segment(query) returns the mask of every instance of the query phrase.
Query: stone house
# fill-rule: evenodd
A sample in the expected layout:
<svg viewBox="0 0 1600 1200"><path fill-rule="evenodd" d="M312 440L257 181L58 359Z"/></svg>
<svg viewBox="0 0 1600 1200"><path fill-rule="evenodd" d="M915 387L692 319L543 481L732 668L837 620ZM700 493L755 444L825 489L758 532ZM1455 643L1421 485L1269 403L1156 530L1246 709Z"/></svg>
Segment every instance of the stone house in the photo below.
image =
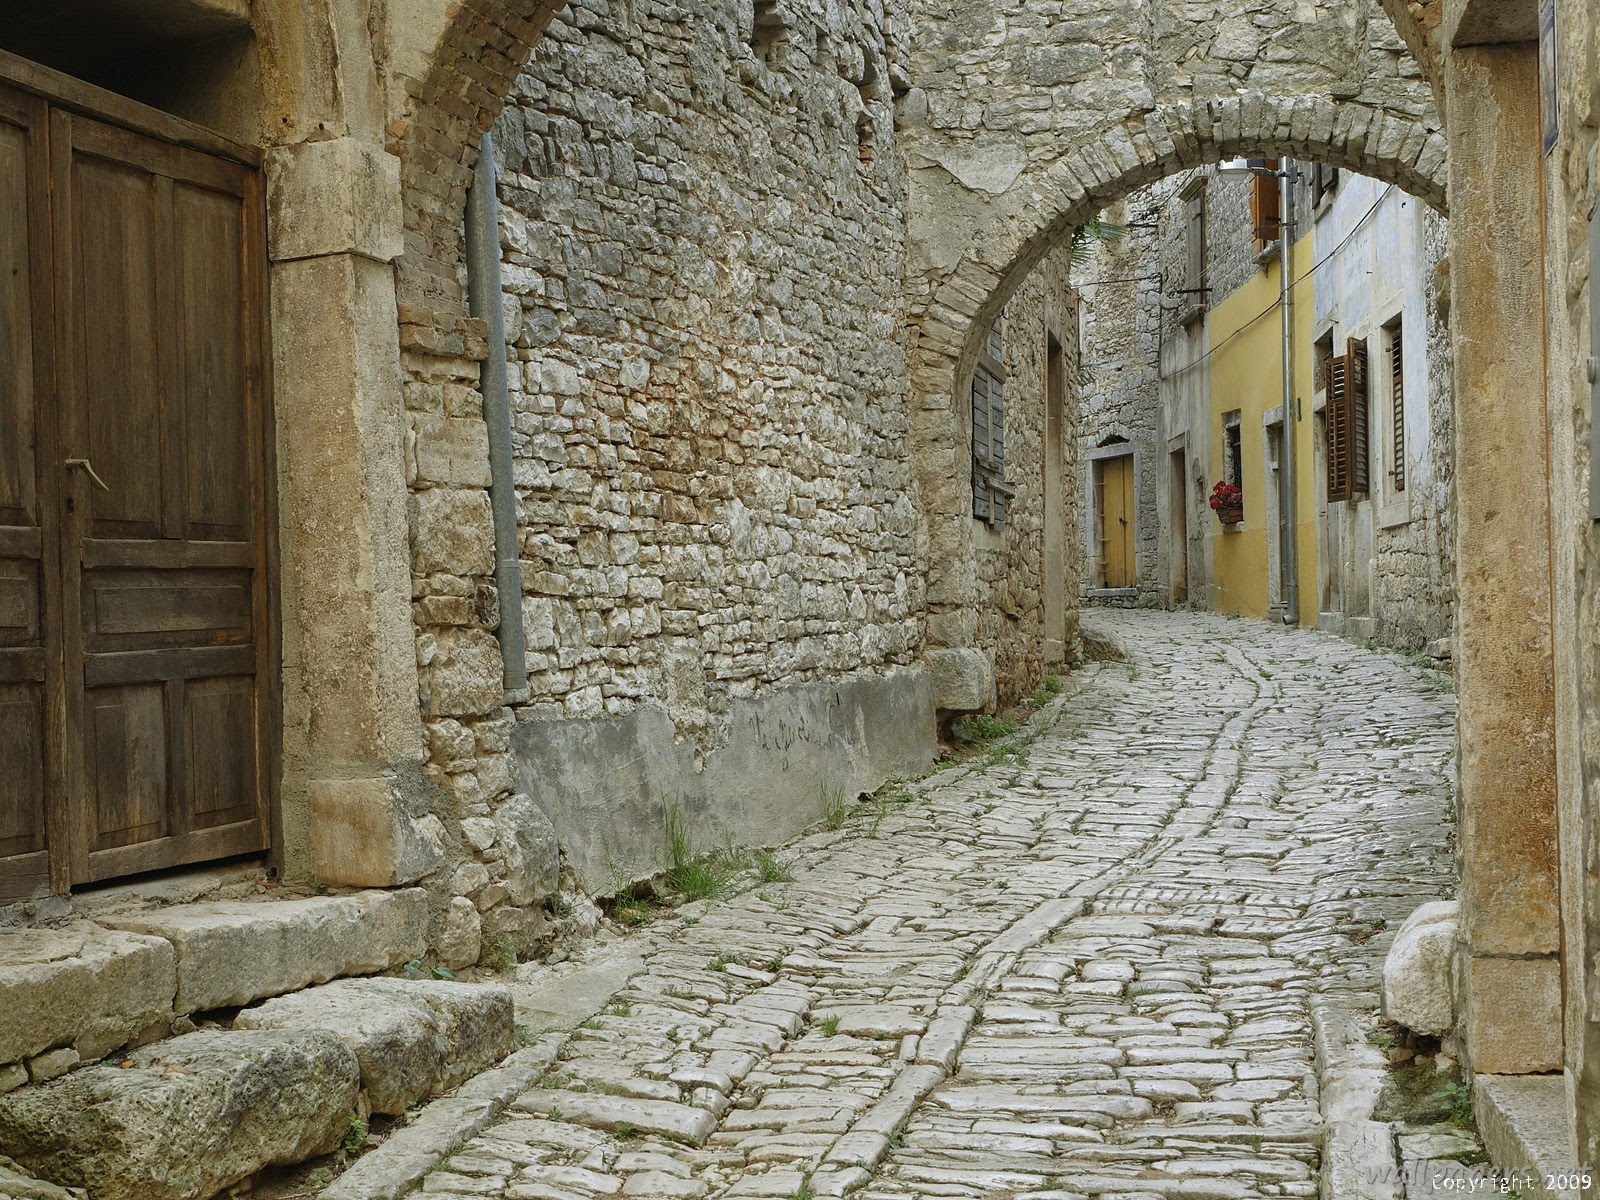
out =
<svg viewBox="0 0 1600 1200"><path fill-rule="evenodd" d="M1074 347L1057 251L1073 226L1158 180L1237 154L1293 156L1370 176L1449 213L1461 820L1460 1031L1484 1112L1534 1094L1569 1141L1561 1166L1600 1152L1597 901L1585 864L1596 838L1599 542L1589 495L1600 305L1592 305L1600 130L1600 18L1586 0L1337 0L1321 5L889 3L574 4L537 1L63 0L0 18L0 233L14 270L1 290L0 459L0 847L8 923L75 922L66 942L26 950L47 962L143 963L138 1005L51 966L61 995L110 997L94 1012L42 1002L37 969L5 1005L38 1020L2 1057L47 1073L177 1022L185 934L104 930L88 892L136 872L111 906L252 888L266 866L291 883L368 891L319 899L385 911L384 958L538 946L559 918L542 904L568 865L591 887L645 869L666 800L624 774L598 804L625 844L560 842L586 777L550 784L558 765L664 750L707 837L728 814L708 781L810 771L807 789L866 787L931 755L938 710L987 707L1065 654L1078 552L1054 533L1077 484L1045 488L1045 467L1078 438L1069 403L1053 440L1045 402ZM466 213L474 174L503 207L500 291L471 293ZM490 192L479 145L513 99ZM295 978L381 969L331 952ZM193 884L170 873L221 857L232 865ZM1020 443L1042 466L1032 492L1011 453ZM994 380L1002 382L1003 454L996 459ZM495 374L506 376L505 422L492 414ZM520 629L527 679L505 665Z"/></svg>

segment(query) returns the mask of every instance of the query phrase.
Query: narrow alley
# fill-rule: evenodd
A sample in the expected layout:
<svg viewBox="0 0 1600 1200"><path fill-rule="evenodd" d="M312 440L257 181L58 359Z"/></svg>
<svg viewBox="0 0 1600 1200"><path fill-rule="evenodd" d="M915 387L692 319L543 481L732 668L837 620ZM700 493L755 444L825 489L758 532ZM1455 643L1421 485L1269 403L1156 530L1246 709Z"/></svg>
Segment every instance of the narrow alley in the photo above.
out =
<svg viewBox="0 0 1600 1200"><path fill-rule="evenodd" d="M548 1064L499 1116L446 1161L422 1170L410 1149L373 1153L327 1195L386 1195L409 1170L427 1194L549 1200L586 1196L805 1197L855 1193L869 1200L933 1197L1259 1197L1317 1195L1323 1120L1314 1037L1336 1047L1342 1030L1363 1042L1373 1022L1386 937L1419 904L1449 893L1453 701L1443 674L1325 635L1208 615L1133 611L1092 616L1126 646L1130 660L1085 667L1018 737L979 763L934 774L897 803L865 804L836 830L813 834L783 851L793 879L685 911L643 931L643 966L594 1018L523 1053Z"/></svg>

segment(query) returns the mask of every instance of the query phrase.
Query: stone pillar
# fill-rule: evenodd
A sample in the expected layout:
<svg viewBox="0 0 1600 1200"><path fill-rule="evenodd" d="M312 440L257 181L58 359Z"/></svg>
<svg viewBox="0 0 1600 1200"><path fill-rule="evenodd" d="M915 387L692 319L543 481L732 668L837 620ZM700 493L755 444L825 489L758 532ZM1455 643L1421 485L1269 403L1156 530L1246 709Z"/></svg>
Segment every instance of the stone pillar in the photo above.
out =
<svg viewBox="0 0 1600 1200"><path fill-rule="evenodd" d="M1561 985L1547 414L1544 393L1539 174L1540 136L1536 46L1528 43L1459 46L1446 55L1450 154L1450 229L1456 434L1460 853L1462 880L1460 980L1465 1040L1473 1069L1491 1074L1558 1071L1562 1063Z"/></svg>
<svg viewBox="0 0 1600 1200"><path fill-rule="evenodd" d="M284 636L285 763L281 825L285 874L339 885L387 886L416 880L442 861L439 820L425 812L416 654L410 614L410 561L403 448L404 420L393 263L403 249L398 160L377 145L347 137L274 149L267 160L280 522L281 583Z"/></svg>

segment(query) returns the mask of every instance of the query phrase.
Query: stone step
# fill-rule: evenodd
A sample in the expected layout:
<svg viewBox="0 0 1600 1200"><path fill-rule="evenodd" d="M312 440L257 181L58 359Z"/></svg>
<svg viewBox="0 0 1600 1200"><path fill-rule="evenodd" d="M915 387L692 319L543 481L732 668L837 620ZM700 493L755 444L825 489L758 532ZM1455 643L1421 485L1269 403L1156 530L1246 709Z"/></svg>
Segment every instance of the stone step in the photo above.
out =
<svg viewBox="0 0 1600 1200"><path fill-rule="evenodd" d="M398 1115L490 1068L515 1051L512 994L497 985L373 978L345 979L266 1001L237 1015L234 1029L190 1033L145 1047L116 1062L83 1068L55 1081L0 1096L0 1149L25 1171L56 1184L83 1188L96 1200L201 1200L272 1165L291 1165L335 1150L368 1111Z"/></svg>
<svg viewBox="0 0 1600 1200"><path fill-rule="evenodd" d="M347 976L369 974L393 968L426 952L426 897L422 888L281 901L216 901L177 906L103 921L110 928L162 938L171 943L176 953L176 990L173 1009L179 1015L237 1006Z"/></svg>
<svg viewBox="0 0 1600 1200"><path fill-rule="evenodd" d="M175 1020L192 1013L238 1006L343 977L388 971L424 953L427 911L421 888L286 900L216 901L182 904L59 927L0 931L0 1094L97 1059L118 1048L166 1036Z"/></svg>
<svg viewBox="0 0 1600 1200"><path fill-rule="evenodd" d="M400 1115L414 1102L443 1093L502 1060L517 1047L511 992L497 985L375 978L347 979L273 999L239 1013L235 1027L254 1029L322 1030L335 1034L356 1056L369 1109L377 1113Z"/></svg>
<svg viewBox="0 0 1600 1200"><path fill-rule="evenodd" d="M334 1150L349 1133L360 1095L360 1070L355 1054L336 1036L324 1030L242 1030L195 1032L136 1050L120 1063L91 1066L41 1086L22 1089L0 1098L0 1148L26 1171L57 1184L83 1188L97 1200L197 1200L214 1194L272 1164L294 1164Z"/></svg>

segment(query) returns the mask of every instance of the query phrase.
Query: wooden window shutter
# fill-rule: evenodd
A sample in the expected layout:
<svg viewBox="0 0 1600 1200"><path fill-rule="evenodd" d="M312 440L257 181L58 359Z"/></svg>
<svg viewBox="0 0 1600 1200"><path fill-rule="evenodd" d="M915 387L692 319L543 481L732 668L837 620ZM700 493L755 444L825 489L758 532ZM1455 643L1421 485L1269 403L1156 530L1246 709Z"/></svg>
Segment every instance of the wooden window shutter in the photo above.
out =
<svg viewBox="0 0 1600 1200"><path fill-rule="evenodd" d="M1345 501L1351 499L1350 472L1350 426L1348 372L1348 359L1340 357L1330 358L1325 412L1326 428L1327 500L1331 501Z"/></svg>
<svg viewBox="0 0 1600 1200"><path fill-rule="evenodd" d="M1389 352L1391 417L1392 422L1391 445L1392 457L1391 476L1394 492L1403 492L1406 487L1406 452L1404 418L1404 361L1402 327L1397 324L1393 331Z"/></svg>
<svg viewBox="0 0 1600 1200"><path fill-rule="evenodd" d="M990 406L990 384L992 377L987 369L980 365L974 369L971 390L972 456L972 489L974 518L987 521L990 517L989 494L986 467L990 454L991 411Z"/></svg>
<svg viewBox="0 0 1600 1200"><path fill-rule="evenodd" d="M1255 175L1253 179L1251 214L1254 233L1259 249L1263 249L1280 237L1279 180L1273 175ZM1269 169L1276 170L1278 160L1269 159L1266 164Z"/></svg>
<svg viewBox="0 0 1600 1200"><path fill-rule="evenodd" d="M1367 347L1364 339L1350 339L1347 344L1347 387L1349 395L1350 435L1350 490L1353 495L1367 495L1370 491L1369 381Z"/></svg>

